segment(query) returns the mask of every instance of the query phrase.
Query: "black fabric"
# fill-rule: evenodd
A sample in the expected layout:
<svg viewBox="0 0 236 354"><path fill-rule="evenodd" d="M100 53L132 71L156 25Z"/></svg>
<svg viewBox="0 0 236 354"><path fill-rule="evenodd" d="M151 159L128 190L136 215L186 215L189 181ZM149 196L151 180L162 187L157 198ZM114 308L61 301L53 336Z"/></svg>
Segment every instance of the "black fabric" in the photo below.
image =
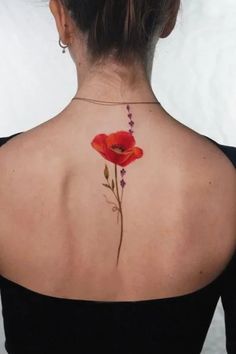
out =
<svg viewBox="0 0 236 354"><path fill-rule="evenodd" d="M1 137L0 140L0 146L5 145L3 144L7 143L7 141L20 134L24 132L19 132L21 133L16 133L10 136L6 137Z"/></svg>
<svg viewBox="0 0 236 354"><path fill-rule="evenodd" d="M225 314L227 342L227 353L236 354L236 280L236 252L225 269L215 280L206 286L189 294L169 298L139 301L100 302L98 301L63 299L40 294L0 276L0 284L4 324L6 338L5 347L9 354L93 354L97 353L110 354L199 354L201 350L219 298L222 298ZM236 168L236 147L221 145L208 138L216 144L227 156ZM15 134L7 138L0 139L0 146L16 135Z"/></svg>

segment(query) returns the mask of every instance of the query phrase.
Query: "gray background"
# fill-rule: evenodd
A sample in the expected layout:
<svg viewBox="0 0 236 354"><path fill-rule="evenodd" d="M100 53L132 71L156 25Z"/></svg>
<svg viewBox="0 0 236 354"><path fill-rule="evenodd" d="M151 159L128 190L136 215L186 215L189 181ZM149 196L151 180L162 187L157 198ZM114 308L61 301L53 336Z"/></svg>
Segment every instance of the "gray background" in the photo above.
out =
<svg viewBox="0 0 236 354"><path fill-rule="evenodd" d="M178 120L201 134L207 135L221 144L232 145L236 146L235 98L236 94L236 0L182 0L182 5L175 30L167 39L160 40L157 45L152 78L152 85L157 97L164 108ZM75 93L77 88L75 67L68 53L62 56L62 50L58 45L58 36L52 16L45 2L38 0L0 0L0 41L1 45L0 68L1 83L0 88L0 136L5 136L29 129L51 118L60 112L69 102ZM208 354L225 354L224 316L220 300L213 321L209 330L203 353ZM0 316L0 354L6 353L3 348L4 336L2 319Z"/></svg>

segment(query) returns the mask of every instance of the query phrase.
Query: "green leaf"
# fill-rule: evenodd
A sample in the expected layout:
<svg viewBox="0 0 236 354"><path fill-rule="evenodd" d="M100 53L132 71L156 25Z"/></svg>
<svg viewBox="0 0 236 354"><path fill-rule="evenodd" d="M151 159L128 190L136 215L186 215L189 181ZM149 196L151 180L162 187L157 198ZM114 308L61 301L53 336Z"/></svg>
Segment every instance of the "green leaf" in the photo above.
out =
<svg viewBox="0 0 236 354"><path fill-rule="evenodd" d="M114 180L112 178L112 190L114 190L115 184L114 185Z"/></svg>
<svg viewBox="0 0 236 354"><path fill-rule="evenodd" d="M109 171L107 166L105 163L104 174L105 177L108 181L109 175Z"/></svg>

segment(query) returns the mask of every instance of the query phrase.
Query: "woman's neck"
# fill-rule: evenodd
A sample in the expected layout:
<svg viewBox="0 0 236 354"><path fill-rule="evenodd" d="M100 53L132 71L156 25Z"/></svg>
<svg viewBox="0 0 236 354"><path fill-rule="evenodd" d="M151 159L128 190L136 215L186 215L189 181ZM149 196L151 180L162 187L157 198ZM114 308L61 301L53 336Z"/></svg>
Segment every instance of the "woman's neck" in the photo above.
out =
<svg viewBox="0 0 236 354"><path fill-rule="evenodd" d="M105 65L95 65L87 68L83 67L77 68L78 82L78 89L75 96L84 97L106 101L154 101L156 99L146 72L144 67L135 63L133 67L129 66L122 66L112 62Z"/></svg>

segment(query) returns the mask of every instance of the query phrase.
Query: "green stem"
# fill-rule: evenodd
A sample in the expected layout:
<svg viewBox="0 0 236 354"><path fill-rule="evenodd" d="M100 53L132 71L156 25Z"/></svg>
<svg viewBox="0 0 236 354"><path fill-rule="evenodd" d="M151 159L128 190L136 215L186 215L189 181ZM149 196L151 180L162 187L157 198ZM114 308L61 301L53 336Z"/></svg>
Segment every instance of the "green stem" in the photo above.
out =
<svg viewBox="0 0 236 354"><path fill-rule="evenodd" d="M124 187L123 189L122 187L121 199L121 203L122 205L123 193Z"/></svg>
<svg viewBox="0 0 236 354"><path fill-rule="evenodd" d="M121 216L121 228L120 241L118 250L117 261L116 265L118 265L120 251L123 237L123 215L122 211L120 198L118 189L117 174L117 164L115 164L115 180L117 195L118 197L119 209Z"/></svg>
<svg viewBox="0 0 236 354"><path fill-rule="evenodd" d="M109 181L107 180L109 186L114 195L118 202L118 198L111 186Z"/></svg>

